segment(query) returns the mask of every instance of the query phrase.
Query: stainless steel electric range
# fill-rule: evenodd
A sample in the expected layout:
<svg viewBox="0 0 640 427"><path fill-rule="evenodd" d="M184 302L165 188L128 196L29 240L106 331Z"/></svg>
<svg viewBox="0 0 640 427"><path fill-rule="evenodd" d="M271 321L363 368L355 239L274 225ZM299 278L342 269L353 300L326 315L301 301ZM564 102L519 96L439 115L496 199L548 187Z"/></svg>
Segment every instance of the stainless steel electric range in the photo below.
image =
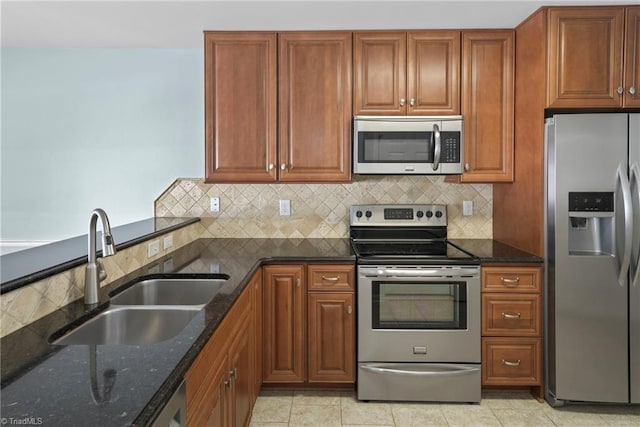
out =
<svg viewBox="0 0 640 427"><path fill-rule="evenodd" d="M479 259L447 241L447 211L445 205L359 205L350 207L350 239L357 257L358 275L358 332L357 355L358 364L357 397L362 400L434 401L453 402L479 402L481 394L480 275Z"/></svg>

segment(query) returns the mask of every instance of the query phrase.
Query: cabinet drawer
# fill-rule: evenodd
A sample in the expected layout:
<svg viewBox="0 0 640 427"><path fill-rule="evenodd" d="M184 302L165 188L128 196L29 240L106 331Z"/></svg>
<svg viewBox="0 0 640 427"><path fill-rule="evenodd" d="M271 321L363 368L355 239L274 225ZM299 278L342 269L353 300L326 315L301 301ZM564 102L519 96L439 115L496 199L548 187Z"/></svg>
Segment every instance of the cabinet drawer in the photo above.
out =
<svg viewBox="0 0 640 427"><path fill-rule="evenodd" d="M482 385L541 385L542 371L541 340L536 338L482 338Z"/></svg>
<svg viewBox="0 0 640 427"><path fill-rule="evenodd" d="M354 290L354 267L352 264L338 265L317 265L308 265L308 291L320 291L324 290L331 291L346 291L350 292Z"/></svg>
<svg viewBox="0 0 640 427"><path fill-rule="evenodd" d="M541 288L542 274L542 267L525 267L520 266L516 267L482 267L482 291L507 292L540 292Z"/></svg>
<svg viewBox="0 0 640 427"><path fill-rule="evenodd" d="M482 335L488 335L511 336L509 335L539 337L541 330L541 315L540 311L541 303L541 296L538 294L512 294L484 293L482 296Z"/></svg>

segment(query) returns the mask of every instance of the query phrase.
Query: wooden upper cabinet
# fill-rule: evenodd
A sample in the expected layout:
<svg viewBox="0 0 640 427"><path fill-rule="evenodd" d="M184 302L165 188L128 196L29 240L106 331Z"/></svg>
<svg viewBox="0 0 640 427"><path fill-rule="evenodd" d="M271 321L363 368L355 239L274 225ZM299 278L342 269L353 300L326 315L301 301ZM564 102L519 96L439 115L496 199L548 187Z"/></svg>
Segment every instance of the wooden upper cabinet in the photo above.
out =
<svg viewBox="0 0 640 427"><path fill-rule="evenodd" d="M375 31L375 32L354 32L354 115L414 115L459 114L460 110L460 31L423 31L417 32Z"/></svg>
<svg viewBox="0 0 640 427"><path fill-rule="evenodd" d="M352 32L319 32L279 33L279 39L279 160L279 181L308 182L345 182L351 179L351 118L352 88L351 84L352 70Z"/></svg>
<svg viewBox="0 0 640 427"><path fill-rule="evenodd" d="M354 81L355 88L353 115L398 115L405 114L406 96L406 32L355 32L354 37Z"/></svg>
<svg viewBox="0 0 640 427"><path fill-rule="evenodd" d="M625 81L624 86L625 90L623 102L625 107L640 107L640 6L638 7L630 7L626 8L626 22L625 26L626 30L625 41L625 70L624 77Z"/></svg>
<svg viewBox="0 0 640 427"><path fill-rule="evenodd" d="M407 36L407 92L407 114L431 114L435 115L460 114L460 31L430 31L428 32L409 32Z"/></svg>
<svg viewBox="0 0 640 427"><path fill-rule="evenodd" d="M549 19L548 60L549 66L548 107L616 107L622 105L622 95L618 90L623 91L623 67L622 62L624 35L624 7L572 7L570 8L549 8Z"/></svg>
<svg viewBox="0 0 640 427"><path fill-rule="evenodd" d="M277 102L276 33L252 32L205 32L204 48L205 72L205 182L270 182L277 180L276 161L276 120Z"/></svg>
<svg viewBox="0 0 640 427"><path fill-rule="evenodd" d="M513 182L514 88L514 32L510 30L478 30L462 32L462 113L464 117L464 153L465 171L461 178L461 182Z"/></svg>
<svg viewBox="0 0 640 427"><path fill-rule="evenodd" d="M548 86L547 107L640 107L640 6L628 7L597 7L551 7L548 12Z"/></svg>

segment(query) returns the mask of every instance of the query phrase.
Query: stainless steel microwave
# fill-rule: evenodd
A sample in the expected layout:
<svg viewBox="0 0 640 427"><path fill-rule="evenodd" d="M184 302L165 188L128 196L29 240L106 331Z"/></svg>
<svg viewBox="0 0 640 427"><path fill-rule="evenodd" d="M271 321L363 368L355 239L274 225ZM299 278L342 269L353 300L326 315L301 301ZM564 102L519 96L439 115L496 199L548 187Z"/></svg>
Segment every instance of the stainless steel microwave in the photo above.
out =
<svg viewBox="0 0 640 427"><path fill-rule="evenodd" d="M353 174L461 174L463 170L463 161L464 145L462 116L355 116L353 123Z"/></svg>

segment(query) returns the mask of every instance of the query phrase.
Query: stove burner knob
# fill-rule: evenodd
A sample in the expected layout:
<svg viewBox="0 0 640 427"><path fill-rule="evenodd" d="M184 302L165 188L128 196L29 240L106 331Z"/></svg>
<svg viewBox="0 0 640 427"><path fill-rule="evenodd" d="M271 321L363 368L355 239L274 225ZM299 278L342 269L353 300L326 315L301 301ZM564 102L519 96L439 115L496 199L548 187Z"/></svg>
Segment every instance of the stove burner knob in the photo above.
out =
<svg viewBox="0 0 640 427"><path fill-rule="evenodd" d="M422 218L424 214L422 211L417 211L417 214L416 214L418 218Z"/></svg>
<svg viewBox="0 0 640 427"><path fill-rule="evenodd" d="M437 218L441 218L443 214L442 213L441 211L436 211L435 215Z"/></svg>
<svg viewBox="0 0 640 427"><path fill-rule="evenodd" d="M365 216L368 218L370 218L372 216L372 212L368 210L365 212Z"/></svg>
<svg viewBox="0 0 640 427"><path fill-rule="evenodd" d="M426 216L427 218L431 218L433 216L433 212L430 210L426 212Z"/></svg>
<svg viewBox="0 0 640 427"><path fill-rule="evenodd" d="M356 210L356 216L357 218L361 218L363 214L362 211L358 210L357 212Z"/></svg>

